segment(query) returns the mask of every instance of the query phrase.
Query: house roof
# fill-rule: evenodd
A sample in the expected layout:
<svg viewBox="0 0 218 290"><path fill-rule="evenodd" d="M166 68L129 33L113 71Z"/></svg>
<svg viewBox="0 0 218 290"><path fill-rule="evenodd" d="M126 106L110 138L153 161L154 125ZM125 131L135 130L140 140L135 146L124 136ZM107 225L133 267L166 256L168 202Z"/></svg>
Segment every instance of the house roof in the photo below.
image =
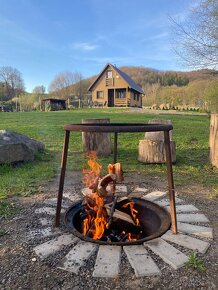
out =
<svg viewBox="0 0 218 290"><path fill-rule="evenodd" d="M130 87L131 88L138 92L142 94L144 94L144 93L141 87L134 82L128 75L116 67L108 63L99 74L93 83L89 86L88 90L90 91L93 86L95 85L98 80L108 67L109 66L117 72L127 83Z"/></svg>

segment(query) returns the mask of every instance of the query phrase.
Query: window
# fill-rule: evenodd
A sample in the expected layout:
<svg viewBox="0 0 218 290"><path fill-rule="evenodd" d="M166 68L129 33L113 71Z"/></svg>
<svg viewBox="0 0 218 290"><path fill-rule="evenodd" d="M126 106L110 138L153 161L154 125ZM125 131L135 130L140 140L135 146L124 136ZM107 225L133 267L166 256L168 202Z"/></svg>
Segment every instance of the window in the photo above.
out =
<svg viewBox="0 0 218 290"><path fill-rule="evenodd" d="M139 101L139 94L138 93L134 93L134 99L135 101Z"/></svg>
<svg viewBox="0 0 218 290"><path fill-rule="evenodd" d="M126 90L124 89L117 89L116 92L116 98L126 98Z"/></svg>
<svg viewBox="0 0 218 290"><path fill-rule="evenodd" d="M96 95L97 99L102 99L103 97L103 91L97 91L97 97Z"/></svg>
<svg viewBox="0 0 218 290"><path fill-rule="evenodd" d="M112 71L107 71L106 77L108 78L112 78L113 76L112 75Z"/></svg>

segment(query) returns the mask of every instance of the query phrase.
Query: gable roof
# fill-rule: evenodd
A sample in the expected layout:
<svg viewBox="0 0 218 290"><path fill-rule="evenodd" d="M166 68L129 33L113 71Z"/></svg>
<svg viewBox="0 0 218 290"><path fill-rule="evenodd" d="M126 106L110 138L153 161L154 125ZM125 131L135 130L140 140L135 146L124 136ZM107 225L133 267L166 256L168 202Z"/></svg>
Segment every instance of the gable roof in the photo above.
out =
<svg viewBox="0 0 218 290"><path fill-rule="evenodd" d="M138 92L142 94L144 94L144 93L141 87L134 82L128 75L116 67L108 63L99 74L93 83L89 86L88 90L90 91L93 86L95 85L98 80L108 67L108 66L115 70L127 83L130 87L131 88Z"/></svg>

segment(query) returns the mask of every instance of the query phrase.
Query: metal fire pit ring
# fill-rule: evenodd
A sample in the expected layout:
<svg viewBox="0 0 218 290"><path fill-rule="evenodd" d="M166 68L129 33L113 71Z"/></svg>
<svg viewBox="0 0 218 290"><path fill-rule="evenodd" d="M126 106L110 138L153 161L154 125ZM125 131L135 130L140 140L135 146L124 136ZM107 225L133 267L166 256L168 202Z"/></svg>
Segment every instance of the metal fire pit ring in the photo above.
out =
<svg viewBox="0 0 218 290"><path fill-rule="evenodd" d="M127 198L117 203L117 207L118 209L126 203L133 201L138 211L138 216L143 232L143 237L137 240L127 241L119 241L117 242L113 241L109 241L95 240L89 237L82 234L82 220L80 217L80 213L84 207L82 204L82 199L72 205L65 214L64 218L64 222L69 231L73 233L76 236L85 241L95 243L102 245L120 245L120 246L141 244L147 241L154 239L163 235L167 231L168 231L171 225L169 213L163 208L152 202L143 199L135 198L129 199Z"/></svg>
<svg viewBox="0 0 218 290"><path fill-rule="evenodd" d="M64 126L65 134L63 149L62 153L61 170L57 203L56 211L55 224L56 227L59 227L60 223L60 217L61 209L63 194L64 183L66 168L68 152L69 140L71 131L80 132L101 132L114 133L114 163L118 162L117 161L117 145L118 133L123 133L128 132L132 133L141 132L157 132L162 131L164 134L164 140L166 156L167 176L170 205L172 232L177 235L177 222L176 215L175 196L173 176L172 163L169 131L173 129L173 126L169 124L157 124L135 123L120 123L98 124L94 123L92 124L68 124Z"/></svg>

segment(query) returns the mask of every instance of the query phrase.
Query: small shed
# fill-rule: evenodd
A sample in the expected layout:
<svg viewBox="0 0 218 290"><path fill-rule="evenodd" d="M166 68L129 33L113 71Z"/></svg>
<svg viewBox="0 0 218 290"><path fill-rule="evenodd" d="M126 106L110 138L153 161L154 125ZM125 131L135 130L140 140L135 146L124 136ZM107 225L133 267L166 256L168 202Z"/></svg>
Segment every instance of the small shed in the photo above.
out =
<svg viewBox="0 0 218 290"><path fill-rule="evenodd" d="M48 99L43 99L41 102L41 106L43 111L51 111L66 110L66 100L59 99L53 98L46 98Z"/></svg>

